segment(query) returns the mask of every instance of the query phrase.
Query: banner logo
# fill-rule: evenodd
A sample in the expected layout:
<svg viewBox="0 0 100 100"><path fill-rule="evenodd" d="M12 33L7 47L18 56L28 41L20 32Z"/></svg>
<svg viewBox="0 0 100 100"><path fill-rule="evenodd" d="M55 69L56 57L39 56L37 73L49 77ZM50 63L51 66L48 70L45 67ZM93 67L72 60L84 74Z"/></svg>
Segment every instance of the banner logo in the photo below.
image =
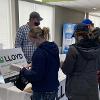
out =
<svg viewBox="0 0 100 100"><path fill-rule="evenodd" d="M14 56L14 54L10 56L6 56L0 57L0 63L2 63L12 61L20 59L24 58L23 57L23 55L21 54L15 54Z"/></svg>

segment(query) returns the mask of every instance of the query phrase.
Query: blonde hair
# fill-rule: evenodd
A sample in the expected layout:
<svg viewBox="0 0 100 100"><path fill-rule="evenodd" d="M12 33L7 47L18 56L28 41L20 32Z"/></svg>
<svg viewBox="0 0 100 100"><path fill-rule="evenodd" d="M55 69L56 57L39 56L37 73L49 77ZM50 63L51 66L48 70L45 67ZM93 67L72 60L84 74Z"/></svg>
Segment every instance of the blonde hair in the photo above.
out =
<svg viewBox="0 0 100 100"><path fill-rule="evenodd" d="M40 37L47 40L49 39L49 28L47 27L43 27L43 29L42 29L38 26L33 27L30 31L29 34L29 36L32 38L36 38Z"/></svg>

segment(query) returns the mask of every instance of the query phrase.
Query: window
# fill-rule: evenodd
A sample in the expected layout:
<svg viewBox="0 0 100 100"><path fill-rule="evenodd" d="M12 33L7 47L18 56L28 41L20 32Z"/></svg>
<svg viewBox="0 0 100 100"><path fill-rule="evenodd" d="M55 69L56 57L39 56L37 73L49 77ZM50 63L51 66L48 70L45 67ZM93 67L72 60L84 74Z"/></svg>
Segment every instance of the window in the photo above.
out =
<svg viewBox="0 0 100 100"><path fill-rule="evenodd" d="M54 20L53 17L54 19L53 10L54 12L53 7L51 7L43 5L36 4L35 7L35 9L38 13L39 11L39 13L43 19L40 26L42 27L46 26L44 27L49 27L50 29L50 40L54 40L53 31Z"/></svg>
<svg viewBox="0 0 100 100"><path fill-rule="evenodd" d="M100 13L99 16L90 14L89 16L89 20L90 18L93 22L95 27L100 27Z"/></svg>
<svg viewBox="0 0 100 100"><path fill-rule="evenodd" d="M34 4L32 3L21 1L19 1L19 26L21 26L25 24L29 21L29 15L33 10L34 12Z"/></svg>

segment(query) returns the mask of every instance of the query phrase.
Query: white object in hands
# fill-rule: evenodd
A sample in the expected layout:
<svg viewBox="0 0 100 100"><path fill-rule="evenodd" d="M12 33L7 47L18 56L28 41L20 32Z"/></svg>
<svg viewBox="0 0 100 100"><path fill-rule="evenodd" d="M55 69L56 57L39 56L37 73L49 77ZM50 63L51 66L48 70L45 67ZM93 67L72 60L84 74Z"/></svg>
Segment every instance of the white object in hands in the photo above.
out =
<svg viewBox="0 0 100 100"><path fill-rule="evenodd" d="M66 54L59 54L60 60L60 62L64 62L65 58L66 58Z"/></svg>
<svg viewBox="0 0 100 100"><path fill-rule="evenodd" d="M16 64L11 64L10 69L15 71L20 72L20 70L25 66Z"/></svg>

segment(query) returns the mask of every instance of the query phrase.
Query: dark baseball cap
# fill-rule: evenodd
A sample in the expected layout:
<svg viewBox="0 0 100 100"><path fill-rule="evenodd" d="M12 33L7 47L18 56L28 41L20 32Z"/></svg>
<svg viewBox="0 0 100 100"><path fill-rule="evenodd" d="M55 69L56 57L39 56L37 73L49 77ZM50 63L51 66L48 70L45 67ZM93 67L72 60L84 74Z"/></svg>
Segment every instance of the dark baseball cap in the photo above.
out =
<svg viewBox="0 0 100 100"><path fill-rule="evenodd" d="M80 23L76 25L75 28L75 32L80 32L78 31L85 32L89 32L89 29L87 25L83 23Z"/></svg>
<svg viewBox="0 0 100 100"><path fill-rule="evenodd" d="M39 13L34 11L35 12L31 12L30 15L30 20L32 18L36 18L40 21L44 19L40 16L40 14Z"/></svg>

